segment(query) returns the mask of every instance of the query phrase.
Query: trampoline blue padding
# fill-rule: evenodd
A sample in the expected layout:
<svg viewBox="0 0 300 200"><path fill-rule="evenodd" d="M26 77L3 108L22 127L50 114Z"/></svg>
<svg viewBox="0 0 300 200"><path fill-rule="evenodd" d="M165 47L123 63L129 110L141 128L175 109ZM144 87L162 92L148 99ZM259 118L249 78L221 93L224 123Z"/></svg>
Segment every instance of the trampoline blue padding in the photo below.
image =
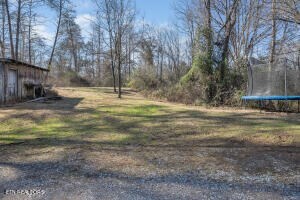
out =
<svg viewBox="0 0 300 200"><path fill-rule="evenodd" d="M241 100L300 100L300 96L245 96L241 98L243 99Z"/></svg>

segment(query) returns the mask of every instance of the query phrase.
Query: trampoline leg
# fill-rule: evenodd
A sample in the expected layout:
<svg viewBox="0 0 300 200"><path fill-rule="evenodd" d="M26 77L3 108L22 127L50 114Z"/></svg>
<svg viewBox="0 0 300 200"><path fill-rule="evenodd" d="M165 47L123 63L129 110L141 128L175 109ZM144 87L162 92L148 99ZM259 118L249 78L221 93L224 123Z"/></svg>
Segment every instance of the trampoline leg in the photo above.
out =
<svg viewBox="0 0 300 200"><path fill-rule="evenodd" d="M247 106L247 101L246 100L242 100L242 106L244 109L245 111Z"/></svg>
<svg viewBox="0 0 300 200"><path fill-rule="evenodd" d="M262 101L260 99L259 103L260 113L262 112Z"/></svg>

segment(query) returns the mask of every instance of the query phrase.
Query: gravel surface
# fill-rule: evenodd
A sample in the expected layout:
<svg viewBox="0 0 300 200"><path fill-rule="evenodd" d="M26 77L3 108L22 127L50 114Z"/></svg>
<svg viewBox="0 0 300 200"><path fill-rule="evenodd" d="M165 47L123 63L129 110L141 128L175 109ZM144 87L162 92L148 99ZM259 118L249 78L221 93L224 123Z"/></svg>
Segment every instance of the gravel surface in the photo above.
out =
<svg viewBox="0 0 300 200"><path fill-rule="evenodd" d="M10 187L15 188L33 188L37 187L45 190L45 194L41 196L37 195L31 197L22 195L1 195L1 199L131 199L217 199L300 199L299 187L291 185L289 186L284 186L269 184L262 185L258 184L245 184L223 182L215 180L207 180L205 178L198 178L191 175L172 176L162 177L153 177L146 179L142 178L122 177L116 177L112 174L100 174L92 178L83 177L70 180L63 177L57 180L53 179L44 180L37 178L34 180L35 184L31 184L33 180L25 179L19 180L19 182ZM5 187L9 187L8 183Z"/></svg>
<svg viewBox="0 0 300 200"><path fill-rule="evenodd" d="M72 200L93 199L189 199L276 199L300 199L299 174L296 170L294 176L295 180L289 180L290 184L284 183L274 179L272 175L263 175L257 176L245 173L238 175L231 174L224 170L218 170L213 174L198 170L186 172L180 172L176 171L162 174L156 170L149 170L143 175L139 172L133 170L141 170L134 167L130 170L130 166L124 166L125 172L121 170L96 169L93 165L85 160L84 150L80 149L73 149L64 156L66 157L56 160L52 156L51 161L45 162L40 162L38 155L34 155L31 159L36 157L36 162L18 162L18 155L14 155L15 162L0 162L0 190L4 191L8 189L13 190L26 190L33 189L45 191L43 195L26 195L0 194L0 199L68 199ZM219 149L216 151L229 151L225 149ZM207 153L205 149L198 152ZM146 166L140 166L140 168L144 168ZM134 153L129 151L128 154Z"/></svg>

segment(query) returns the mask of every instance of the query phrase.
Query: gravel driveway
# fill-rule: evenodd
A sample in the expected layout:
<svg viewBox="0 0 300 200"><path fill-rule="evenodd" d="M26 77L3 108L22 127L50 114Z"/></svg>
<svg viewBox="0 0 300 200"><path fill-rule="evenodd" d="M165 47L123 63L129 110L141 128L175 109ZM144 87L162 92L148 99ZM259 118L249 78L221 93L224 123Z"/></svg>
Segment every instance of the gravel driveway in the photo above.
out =
<svg viewBox="0 0 300 200"><path fill-rule="evenodd" d="M43 149L36 150L30 155L22 154L11 154L9 160L14 160L14 162L6 162L1 159L0 168L0 190L41 190L45 194L31 195L0 194L0 199L73 199L130 199L210 199L300 199L299 172L295 171L295 167L289 175L288 180L278 181L278 178L271 174L254 175L245 171L239 174L233 171L220 169L211 172L199 166L198 170L190 171L185 170L184 165L182 171L173 168L165 162L165 159L155 161L161 168L170 167L169 172L157 169L150 169L144 165L139 165L129 166L125 163L121 166L109 170L108 168L103 169L101 160L105 163L107 150L102 150L91 149L82 145L81 147L73 147L69 150L65 148L60 150L52 151ZM132 149L121 149L120 152L110 156L117 159L120 154L128 156L134 156L138 153L148 153L148 149L132 147ZM199 158L208 153L229 151L228 149L212 148L198 148L198 150L194 150L193 156L197 151ZM87 154L92 154L97 153L99 160L89 160ZM180 153L181 160L191 155L185 151ZM173 149L168 149L170 156L176 156L175 153L180 151ZM237 154L242 154L250 149L237 149ZM64 158L54 156L63 150L65 154ZM263 158L274 158L272 154L270 154ZM13 147L5 147L6 151ZM5 191L8 193L12 191Z"/></svg>

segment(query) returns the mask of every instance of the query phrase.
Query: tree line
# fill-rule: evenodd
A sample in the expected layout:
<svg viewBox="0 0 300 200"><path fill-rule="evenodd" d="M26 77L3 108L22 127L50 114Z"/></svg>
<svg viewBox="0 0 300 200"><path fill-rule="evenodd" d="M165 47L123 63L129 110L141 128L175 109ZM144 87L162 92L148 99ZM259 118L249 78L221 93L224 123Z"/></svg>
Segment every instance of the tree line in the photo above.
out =
<svg viewBox="0 0 300 200"><path fill-rule="evenodd" d="M12 58L51 69L50 79L57 84L66 85L78 82L96 86L112 86L120 99L122 94L122 87L129 86L171 100L189 103L201 102L219 104L227 104L231 100L245 91L246 87L248 65L252 58L272 63L280 56L285 55L294 61L299 63L300 51L300 37L299 33L300 19L300 2L296 0L288 0L284 1L274 0L176 0L172 6L176 18L173 23L166 26L156 26L147 22L138 15L134 0L93 0L95 11L91 11L89 38L84 38L80 26L76 22L76 14L72 0L1 0L1 24L0 49L1 57ZM55 18L50 20L56 23L51 44L36 31L43 22L43 16L37 11L42 8L46 8L55 13Z"/></svg>

